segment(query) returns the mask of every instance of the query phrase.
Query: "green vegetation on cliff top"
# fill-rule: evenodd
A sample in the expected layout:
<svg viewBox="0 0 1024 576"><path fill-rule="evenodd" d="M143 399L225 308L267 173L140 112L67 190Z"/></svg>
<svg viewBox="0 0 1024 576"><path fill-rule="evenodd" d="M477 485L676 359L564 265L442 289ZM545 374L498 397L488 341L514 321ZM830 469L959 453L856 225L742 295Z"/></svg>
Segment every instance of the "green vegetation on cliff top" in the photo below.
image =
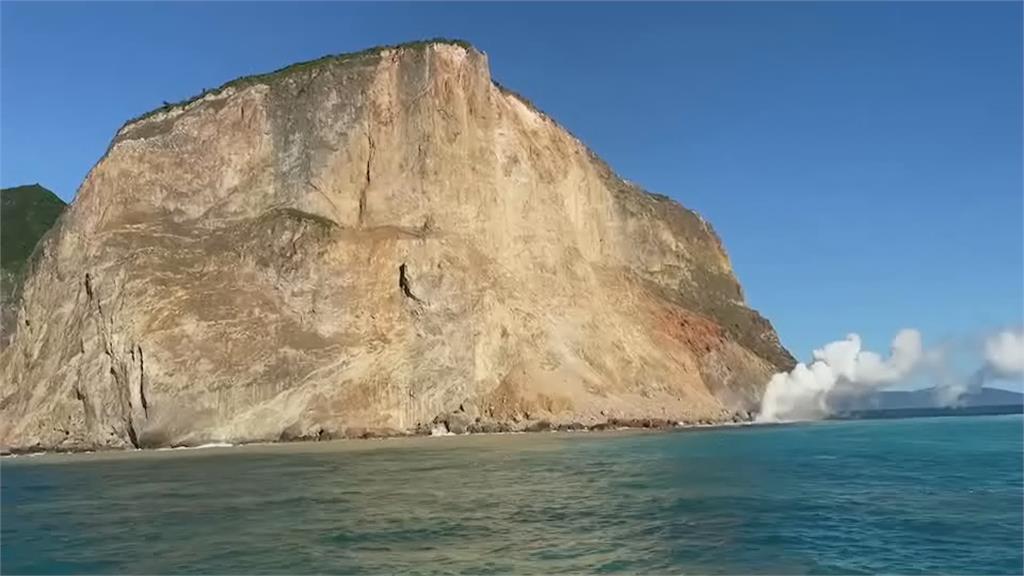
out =
<svg viewBox="0 0 1024 576"><path fill-rule="evenodd" d="M17 276L22 270L42 236L49 230L67 205L51 191L37 184L0 189L0 267L6 273Z"/></svg>

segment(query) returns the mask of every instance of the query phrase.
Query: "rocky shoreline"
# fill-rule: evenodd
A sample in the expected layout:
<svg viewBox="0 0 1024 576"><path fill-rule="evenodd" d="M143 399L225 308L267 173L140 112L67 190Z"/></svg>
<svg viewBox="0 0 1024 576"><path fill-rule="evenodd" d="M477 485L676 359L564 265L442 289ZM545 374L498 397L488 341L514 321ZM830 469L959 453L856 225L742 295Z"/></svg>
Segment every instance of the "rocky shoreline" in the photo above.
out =
<svg viewBox="0 0 1024 576"><path fill-rule="evenodd" d="M206 446L218 447L336 441L341 440L375 440L440 436L465 436L574 432L657 431L707 429L719 429L755 425L755 414L748 412L738 412L730 419L716 421L708 420L699 420L692 422L653 418L612 418L589 425L580 422L554 423L544 420L513 422L496 422L478 418L474 421L464 424L460 419L451 417L437 421L433 427L421 426L410 430L376 429L348 429L344 433L336 434L323 431L315 435L289 436L285 434L275 440L235 443L209 442L127 448L104 446L82 446L13 448L0 447L0 457L11 457L50 454L80 454L100 452L152 451L189 448L193 449Z"/></svg>

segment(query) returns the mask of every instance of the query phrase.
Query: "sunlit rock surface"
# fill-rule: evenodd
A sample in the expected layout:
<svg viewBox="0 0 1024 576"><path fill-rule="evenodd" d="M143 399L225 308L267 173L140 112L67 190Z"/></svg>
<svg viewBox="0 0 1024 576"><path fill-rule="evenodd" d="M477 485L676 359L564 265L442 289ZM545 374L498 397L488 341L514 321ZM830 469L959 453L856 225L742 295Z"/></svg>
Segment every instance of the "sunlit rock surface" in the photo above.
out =
<svg viewBox="0 0 1024 576"><path fill-rule="evenodd" d="M722 244L705 220L667 198L647 193L618 177L573 136L524 100L493 83L485 54L460 43L430 42L325 59L238 81L182 105L168 106L124 126L33 258L11 342L1 355L0 443L8 449L154 446L428 432L439 423L459 431L525 429L540 423L593 425L611 420L722 421L755 407L770 375L793 364L769 323L746 305Z"/></svg>

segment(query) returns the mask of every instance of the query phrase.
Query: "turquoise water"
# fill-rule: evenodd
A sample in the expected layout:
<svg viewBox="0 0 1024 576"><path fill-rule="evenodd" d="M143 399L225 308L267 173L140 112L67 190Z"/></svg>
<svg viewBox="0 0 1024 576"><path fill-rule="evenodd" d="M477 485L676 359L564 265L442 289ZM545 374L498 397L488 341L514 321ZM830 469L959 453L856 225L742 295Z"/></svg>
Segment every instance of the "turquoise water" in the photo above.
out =
<svg viewBox="0 0 1024 576"><path fill-rule="evenodd" d="M618 573L1018 573L1022 572L1022 419L1018 416L880 421L826 422L806 425L666 433L548 434L343 442L105 455L47 456L2 461L2 573L74 572L191 573Z"/></svg>

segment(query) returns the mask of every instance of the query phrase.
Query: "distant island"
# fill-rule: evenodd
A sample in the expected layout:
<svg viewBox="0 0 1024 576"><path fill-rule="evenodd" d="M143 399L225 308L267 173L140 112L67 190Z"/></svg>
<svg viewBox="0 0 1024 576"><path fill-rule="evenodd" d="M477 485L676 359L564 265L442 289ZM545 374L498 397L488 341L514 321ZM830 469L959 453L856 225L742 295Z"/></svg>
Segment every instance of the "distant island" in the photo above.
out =
<svg viewBox="0 0 1024 576"><path fill-rule="evenodd" d="M1024 413L1024 394L999 388L985 387L977 391L961 395L953 405L944 405L938 400L941 396L939 389L931 388L908 391L879 391L861 397L847 398L835 405L835 419L866 419L946 416L968 416Z"/></svg>

